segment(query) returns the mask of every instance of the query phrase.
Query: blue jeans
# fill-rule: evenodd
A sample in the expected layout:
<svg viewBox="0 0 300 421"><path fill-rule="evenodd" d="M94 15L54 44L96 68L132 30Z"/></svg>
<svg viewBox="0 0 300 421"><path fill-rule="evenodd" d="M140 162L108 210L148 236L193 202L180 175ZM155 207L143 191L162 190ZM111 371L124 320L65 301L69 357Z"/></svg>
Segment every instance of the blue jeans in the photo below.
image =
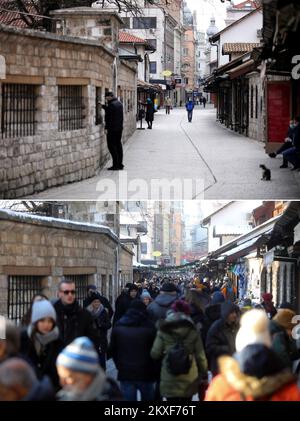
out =
<svg viewBox="0 0 300 421"><path fill-rule="evenodd" d="M193 110L189 111L188 112L188 121L191 122L192 120L193 114Z"/></svg>
<svg viewBox="0 0 300 421"><path fill-rule="evenodd" d="M300 165L299 154L298 156L299 151L295 148L297 147L292 147L292 148L285 150L287 151L282 152L283 157L287 159L294 167L298 168Z"/></svg>
<svg viewBox="0 0 300 421"><path fill-rule="evenodd" d="M125 400L130 401L137 401L137 391L139 390L141 394L141 400L144 401L150 401L154 400L154 383L150 382L136 381L121 381L120 384L121 391L123 395Z"/></svg>

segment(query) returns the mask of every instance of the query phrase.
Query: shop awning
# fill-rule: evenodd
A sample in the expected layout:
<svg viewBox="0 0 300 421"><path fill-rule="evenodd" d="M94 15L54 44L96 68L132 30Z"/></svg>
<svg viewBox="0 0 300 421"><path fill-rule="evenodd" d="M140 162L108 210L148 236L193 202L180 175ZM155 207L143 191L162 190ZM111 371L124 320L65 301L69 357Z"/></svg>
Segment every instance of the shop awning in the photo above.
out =
<svg viewBox="0 0 300 421"><path fill-rule="evenodd" d="M227 71L227 72L229 75L231 80L248 73L256 69L256 65L253 59L251 59L246 62L232 69Z"/></svg>

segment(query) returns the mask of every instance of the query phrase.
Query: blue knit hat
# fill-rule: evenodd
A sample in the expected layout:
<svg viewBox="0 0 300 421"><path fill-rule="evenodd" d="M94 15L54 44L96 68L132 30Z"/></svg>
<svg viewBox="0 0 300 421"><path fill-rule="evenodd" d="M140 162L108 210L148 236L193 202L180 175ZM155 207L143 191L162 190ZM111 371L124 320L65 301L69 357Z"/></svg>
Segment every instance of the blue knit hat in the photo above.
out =
<svg viewBox="0 0 300 421"><path fill-rule="evenodd" d="M32 305L31 323L33 324L39 321L40 320L48 317L56 321L56 312L53 306L50 301L49 301L45 299L38 301L34 302L33 307Z"/></svg>
<svg viewBox="0 0 300 421"><path fill-rule="evenodd" d="M56 362L56 366L62 366L71 370L74 371L93 374L98 373L100 368L98 355L92 342L88 337L78 337L62 351L59 355Z"/></svg>
<svg viewBox="0 0 300 421"><path fill-rule="evenodd" d="M211 303L212 305L221 303L225 301L224 295L221 292L217 291L215 292L214 293L212 297Z"/></svg>

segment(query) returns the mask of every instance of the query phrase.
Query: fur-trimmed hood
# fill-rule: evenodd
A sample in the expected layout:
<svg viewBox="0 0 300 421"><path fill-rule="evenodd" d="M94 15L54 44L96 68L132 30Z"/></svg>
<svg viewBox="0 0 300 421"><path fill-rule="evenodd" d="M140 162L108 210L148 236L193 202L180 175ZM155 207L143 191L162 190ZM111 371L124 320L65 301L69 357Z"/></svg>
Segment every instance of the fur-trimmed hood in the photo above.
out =
<svg viewBox="0 0 300 421"><path fill-rule="evenodd" d="M272 396L277 391L286 385L295 382L295 378L289 369L284 369L274 374L259 378L245 374L241 370L238 362L234 358L227 356L219 357L219 362L220 374L223 375L226 380L231 387L238 392L245 398L250 397L254 399L261 399L268 396Z"/></svg>
<svg viewBox="0 0 300 421"><path fill-rule="evenodd" d="M194 323L191 318L183 313L176 313L171 311L167 316L168 317L164 320L160 320L158 323L158 329L165 333L169 333L175 329L182 329L191 328L196 329Z"/></svg>

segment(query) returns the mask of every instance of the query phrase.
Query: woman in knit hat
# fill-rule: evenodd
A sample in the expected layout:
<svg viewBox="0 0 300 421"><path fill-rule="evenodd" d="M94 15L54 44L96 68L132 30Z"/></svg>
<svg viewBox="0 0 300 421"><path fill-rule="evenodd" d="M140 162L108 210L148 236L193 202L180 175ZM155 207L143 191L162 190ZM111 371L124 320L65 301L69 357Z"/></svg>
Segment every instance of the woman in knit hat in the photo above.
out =
<svg viewBox="0 0 300 421"><path fill-rule="evenodd" d="M300 357L300 353L297 347L296 341L292 336L292 331L295 326L292 322L293 317L297 314L293 310L286 308L280 308L277 313L272 320L270 324L270 329L272 337L272 349L275 351L286 367L292 369L294 361L298 360Z"/></svg>
<svg viewBox="0 0 300 421"><path fill-rule="evenodd" d="M152 299L150 294L145 288L142 292L142 293L140 297L142 301L145 305L147 308L148 306L152 301Z"/></svg>
<svg viewBox="0 0 300 421"><path fill-rule="evenodd" d="M106 357L108 345L107 334L112 325L107 311L104 306L101 302L100 297L98 293L90 294L89 300L87 300L87 310L91 313L97 332L95 340L95 344L98 352L101 366L105 371L106 367Z"/></svg>
<svg viewBox="0 0 300 421"><path fill-rule="evenodd" d="M220 374L214 377L208 389L205 400L208 401L300 401L300 391L297 386L297 379L292 373L290 369L286 368L278 356L271 348L271 337L269 327L269 319L263 310L252 309L243 315L241 321L241 325L236 338L236 353L232 356L223 356L219 358Z"/></svg>
<svg viewBox="0 0 300 421"><path fill-rule="evenodd" d="M190 307L184 300L176 300L172 305L171 309L167 313L166 319L158 322L158 331L151 351L151 355L153 359L162 361L160 384L160 389L161 395L172 401L178 401L191 400L194 394L198 393L198 387L199 383L207 374L207 362L202 341L190 316ZM170 350L178 343L182 343L186 352L189 356L190 360L190 367L186 373L177 375L171 370L168 361L168 355Z"/></svg>
<svg viewBox="0 0 300 421"><path fill-rule="evenodd" d="M104 372L99 363L98 355L93 344L89 338L85 337L78 337L59 354L56 362L60 383L62 388L57 395L57 399L63 401L98 401L123 400L120 391L115 381L107 377Z"/></svg>
<svg viewBox="0 0 300 421"><path fill-rule="evenodd" d="M52 381L55 388L59 388L59 382L55 364L56 359L63 346L62 342L59 338L59 331L56 325L56 313L54 308L48 300L41 300L34 303L32 307L31 318L31 322L27 329L22 332L21 337L21 354L32 363L36 371L38 378L41 379L44 375L48 375Z"/></svg>

